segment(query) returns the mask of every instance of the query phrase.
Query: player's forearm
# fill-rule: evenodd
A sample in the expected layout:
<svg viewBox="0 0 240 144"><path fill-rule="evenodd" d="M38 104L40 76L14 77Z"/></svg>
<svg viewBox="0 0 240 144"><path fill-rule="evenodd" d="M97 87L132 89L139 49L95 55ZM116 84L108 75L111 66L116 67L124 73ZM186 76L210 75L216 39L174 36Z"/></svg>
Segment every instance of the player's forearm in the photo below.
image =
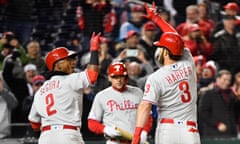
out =
<svg viewBox="0 0 240 144"><path fill-rule="evenodd" d="M136 127L142 127L142 129L145 125L149 117L151 110L152 104L148 102L144 101L142 101L139 106L138 109L137 114Z"/></svg>
<svg viewBox="0 0 240 144"><path fill-rule="evenodd" d="M162 19L160 15L156 15L156 16L152 18L152 22L153 21L160 27L163 32L176 32L177 34L177 31L168 23L164 20Z"/></svg>
<svg viewBox="0 0 240 144"><path fill-rule="evenodd" d="M91 84L94 84L97 80L97 79L99 72L99 64L98 55L98 51L91 51L91 55L89 65L87 67L87 73Z"/></svg>
<svg viewBox="0 0 240 144"><path fill-rule="evenodd" d="M39 131L41 126L41 125L40 121L39 123L35 122L29 120L30 123L33 130L35 131Z"/></svg>
<svg viewBox="0 0 240 144"><path fill-rule="evenodd" d="M98 52L100 48L100 37L101 33L99 33L96 35L95 36L95 32L93 32L90 42L90 51L91 55L90 57L90 61L88 65L87 70L88 77L90 81L91 84L94 84L97 80L99 72L99 52Z"/></svg>
<svg viewBox="0 0 240 144"><path fill-rule="evenodd" d="M153 120L152 115L149 115L145 124L143 128L143 130L147 131L145 132L150 132L152 125Z"/></svg>
<svg viewBox="0 0 240 144"><path fill-rule="evenodd" d="M149 117L152 105L151 103L144 101L142 101L139 106L138 108L137 115L136 125L133 138L132 143L133 144L139 144L140 142L142 133L144 129L145 124L147 121Z"/></svg>

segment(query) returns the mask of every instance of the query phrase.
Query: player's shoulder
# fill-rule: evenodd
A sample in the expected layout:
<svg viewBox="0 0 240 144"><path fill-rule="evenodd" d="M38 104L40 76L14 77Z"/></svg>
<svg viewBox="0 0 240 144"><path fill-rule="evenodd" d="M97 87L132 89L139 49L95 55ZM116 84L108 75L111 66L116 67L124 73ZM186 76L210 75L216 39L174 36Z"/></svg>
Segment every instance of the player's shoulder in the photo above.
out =
<svg viewBox="0 0 240 144"><path fill-rule="evenodd" d="M99 95L105 95L107 92L108 94L111 93L113 90L111 86L109 87L108 87L100 91L96 94L96 96Z"/></svg>
<svg viewBox="0 0 240 144"><path fill-rule="evenodd" d="M191 53L190 49L186 48L184 48L183 56L182 56L181 60L191 60L192 62L193 58L193 57Z"/></svg>
<svg viewBox="0 0 240 144"><path fill-rule="evenodd" d="M160 76L164 74L163 73L167 72L167 67L166 66L162 66L148 76L147 80L150 81L159 81L159 79L163 78Z"/></svg>
<svg viewBox="0 0 240 144"><path fill-rule="evenodd" d="M79 77L79 75L86 75L86 71L78 71L80 72L75 72L65 76L67 77L71 77L76 78L74 77Z"/></svg>

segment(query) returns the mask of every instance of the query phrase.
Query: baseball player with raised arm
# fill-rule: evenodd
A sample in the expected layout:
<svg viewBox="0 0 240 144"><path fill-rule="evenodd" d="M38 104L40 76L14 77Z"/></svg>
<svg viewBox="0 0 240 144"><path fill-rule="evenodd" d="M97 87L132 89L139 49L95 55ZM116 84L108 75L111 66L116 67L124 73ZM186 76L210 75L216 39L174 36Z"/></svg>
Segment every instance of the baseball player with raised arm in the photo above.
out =
<svg viewBox="0 0 240 144"><path fill-rule="evenodd" d="M155 144L200 144L200 139L197 127L197 112L196 105L197 97L196 74L193 59L188 49L184 48L184 44L182 39L180 35L176 32L174 28L167 23L156 13L156 8L154 3L151 9L145 5L146 10L147 14L146 17L150 19L158 25L164 32L161 36L159 41L155 42L154 44L157 48L159 52L158 57L158 62L162 65L159 69L150 75L147 80L145 85L144 94L143 98L138 108L136 126L133 140L131 144L139 144L141 134L145 123L151 110L152 105L155 104L158 106L158 123L156 128L155 137Z"/></svg>
<svg viewBox="0 0 240 144"><path fill-rule="evenodd" d="M91 131L97 134L104 134L107 139L106 144L130 144L131 142L135 126L137 109L140 102L142 98L143 94L142 89L128 85L127 84L128 76L126 67L124 63L119 62L111 63L108 69L108 76L110 83L111 81L111 86L101 91L96 95L89 114L88 119L88 126ZM141 138L142 143L146 142L147 138L147 134L151 128L152 119L151 115L148 115L148 120L146 125L144 126Z"/></svg>
<svg viewBox="0 0 240 144"><path fill-rule="evenodd" d="M48 68L52 73L50 79L45 82L35 94L33 104L30 113L28 117L33 129L40 129L41 133L38 144L84 144L83 138L80 133L81 121L82 109L83 89L94 83L97 79L98 75L98 53L100 38L100 33L96 35L93 33L90 43L91 58L88 66L85 71L74 73L75 64L74 57L77 53L73 53L64 47L60 47L56 48L49 52L46 56L46 64Z"/></svg>

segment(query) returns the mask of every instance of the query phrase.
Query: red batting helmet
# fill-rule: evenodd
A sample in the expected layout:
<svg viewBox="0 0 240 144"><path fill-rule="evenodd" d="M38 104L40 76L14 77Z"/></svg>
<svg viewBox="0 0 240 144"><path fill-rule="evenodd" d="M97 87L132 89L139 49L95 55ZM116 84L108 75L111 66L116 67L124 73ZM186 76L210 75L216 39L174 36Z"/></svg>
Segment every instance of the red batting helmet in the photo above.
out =
<svg viewBox="0 0 240 144"><path fill-rule="evenodd" d="M172 54L172 55L177 56L181 56L183 54L184 44L184 43L180 35L174 32L166 32L161 35L163 36L161 36L159 41L154 42L154 45L158 47L163 47L168 49Z"/></svg>
<svg viewBox="0 0 240 144"><path fill-rule="evenodd" d="M120 62L113 62L115 63L111 63L108 69L108 75L111 76L118 76L122 75L123 76L127 76L127 72L126 65L124 63Z"/></svg>
<svg viewBox="0 0 240 144"><path fill-rule="evenodd" d="M53 71L53 67L55 63L59 60L66 58L75 54L77 53L74 53L68 50L67 48L63 47L59 47L57 48L56 48L49 52L46 57L46 64L49 70L52 71Z"/></svg>

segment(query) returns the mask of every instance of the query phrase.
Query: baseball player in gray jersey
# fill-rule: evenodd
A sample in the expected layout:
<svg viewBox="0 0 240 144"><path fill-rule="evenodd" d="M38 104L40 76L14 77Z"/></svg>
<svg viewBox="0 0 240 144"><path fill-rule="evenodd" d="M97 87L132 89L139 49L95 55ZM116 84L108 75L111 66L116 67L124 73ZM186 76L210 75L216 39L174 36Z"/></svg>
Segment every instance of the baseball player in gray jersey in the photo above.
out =
<svg viewBox="0 0 240 144"><path fill-rule="evenodd" d="M94 32L91 39L91 45L90 49L91 53L91 56L89 64L86 70L78 73L73 73L75 65L73 57L77 54L70 52L67 48L61 47L54 49L47 54L46 59L46 64L48 68L52 73L51 78L44 83L37 92L34 97L33 105L32 105L30 113L28 117L33 129L41 129L41 134L39 140L39 144L85 144L80 133L81 122L82 106L82 90L92 84L97 80L98 72L98 53L100 38L100 33L96 36Z"/></svg>
<svg viewBox="0 0 240 144"><path fill-rule="evenodd" d="M152 105L155 104L158 106L158 122L155 135L155 144L200 144L200 139L197 127L197 114L196 103L197 97L196 74L193 59L189 50L184 48L184 44L182 39L180 35L176 32L174 28L167 23L156 13L156 8L154 3L151 9L145 5L147 13L146 17L150 19L158 25L164 32L160 38L161 39L153 44L159 49L158 58L158 62L162 65L157 71L150 75L146 82L145 87L143 99L138 108L137 119L134 137L132 144L139 144L140 138L141 133L144 125L147 120L148 115L151 110Z"/></svg>
<svg viewBox="0 0 240 144"><path fill-rule="evenodd" d="M137 108L142 98L143 94L142 90L139 88L127 85L128 76L125 64L117 62L110 64L108 71L108 76L111 83L111 87L109 87L101 91L96 95L91 109L88 118L88 126L90 130L97 134L104 134L107 139L106 144L131 144L131 138L133 134L135 126ZM151 128L151 124L152 120L151 115L148 116L148 121L144 128L141 141L145 142L147 137L146 137ZM127 133L122 133L121 129Z"/></svg>

